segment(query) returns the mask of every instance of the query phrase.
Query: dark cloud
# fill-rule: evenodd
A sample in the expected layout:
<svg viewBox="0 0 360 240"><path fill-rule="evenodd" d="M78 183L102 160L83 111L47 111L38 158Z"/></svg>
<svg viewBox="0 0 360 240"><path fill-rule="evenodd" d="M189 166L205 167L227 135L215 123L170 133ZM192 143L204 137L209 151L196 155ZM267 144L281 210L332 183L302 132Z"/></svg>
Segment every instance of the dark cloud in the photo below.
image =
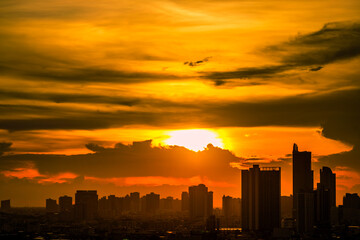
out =
<svg viewBox="0 0 360 240"><path fill-rule="evenodd" d="M209 61L211 57L207 57L201 60L195 61L194 62L192 61L188 61L184 62L184 65L189 65L187 66L193 67L201 65L204 63Z"/></svg>
<svg viewBox="0 0 360 240"><path fill-rule="evenodd" d="M227 83L227 79L270 78L278 77L290 70L296 70L301 71L305 67L310 67L310 71L318 71L322 69L324 65L343 60L351 59L360 55L360 23L346 22L326 23L322 29L316 32L299 36L287 42L272 46L267 47L263 52L281 60L278 65L245 68L241 68L234 71L216 72L208 72L202 73L204 78L215 81L215 85L221 85Z"/></svg>
<svg viewBox="0 0 360 240"><path fill-rule="evenodd" d="M123 177L146 176L159 176L181 178L190 178L196 176L206 176L213 181L237 182L239 175L239 170L230 166L230 162L241 162L241 160L228 150L221 149L210 145L202 151L196 152L187 149L183 147L171 146L167 148L161 147L151 147L151 139L143 142L135 142L130 145L119 144L112 148L107 148L94 144L87 144L87 147L95 152L90 154L70 155L38 154L16 154L0 157L0 170L12 170L16 166L24 166L26 162L38 169L40 174L55 174L67 172L71 172L81 176L89 176L103 178Z"/></svg>
<svg viewBox="0 0 360 240"><path fill-rule="evenodd" d="M32 113L36 115L44 115L40 118L13 119L4 117L0 120L0 128L13 131L20 130L43 129L92 129L105 128L135 124L144 124L152 126L170 126L187 124L196 127L206 126L211 127L241 126L245 127L258 126L320 126L335 128L341 123L358 120L360 112L356 111L360 104L360 89L347 90L331 92L323 94L307 94L273 100L267 100L255 102L243 102L239 101L227 102L199 102L195 104L174 106L175 111L168 111L162 108L167 105L166 101L157 105L162 111L145 111L141 110L108 112L73 109L64 107L13 105L0 105L5 117L11 114ZM346 126L356 125L356 121L352 125L346 124Z"/></svg>
<svg viewBox="0 0 360 240"><path fill-rule="evenodd" d="M287 64L298 66L302 66L323 65L335 62L341 60L349 59L360 55L360 23L355 22L334 22L332 23L328 23L320 30L311 34L301 35L292 40L277 47L269 51L275 54L281 54L281 52L288 52L292 53L284 56L282 61Z"/></svg>
<svg viewBox="0 0 360 240"><path fill-rule="evenodd" d="M57 103L84 103L103 104L105 103L110 104L123 105L128 106L132 106L140 103L141 100L139 98L131 97L125 97L113 95L114 96L108 96L92 94L66 93L62 93L38 92L35 94L32 92L14 91L3 89L0 92L0 99L23 99L30 100L51 101Z"/></svg>
<svg viewBox="0 0 360 240"><path fill-rule="evenodd" d="M219 72L215 72L205 73L205 78L207 78L213 80L217 86L227 83L228 82L224 80L231 79L243 79L256 78L261 78L263 79L270 78L279 73L281 73L292 68L292 66L286 65L280 65L276 66L265 66L259 67L243 68L233 71Z"/></svg>
<svg viewBox="0 0 360 240"><path fill-rule="evenodd" d="M318 71L322 69L324 67L320 66L318 67L308 69L311 71Z"/></svg>
<svg viewBox="0 0 360 240"><path fill-rule="evenodd" d="M10 142L0 142L0 156L2 155L6 152L7 152L11 151L11 147L12 143Z"/></svg>
<svg viewBox="0 0 360 240"><path fill-rule="evenodd" d="M21 77L24 79L38 80L40 79L53 81L76 83L100 82L129 84L143 82L162 81L178 79L185 79L188 77L182 76L177 76L169 74L144 72L130 72L126 71L94 67L79 67L75 68L72 66L64 66L60 69L55 69L52 67L45 67L41 69L31 69L26 67L20 68L22 66L13 66L9 67L5 65L0 65L0 69L2 69L3 75L13 75Z"/></svg>
<svg viewBox="0 0 360 240"><path fill-rule="evenodd" d="M105 148L97 144L93 143L89 143L85 145L87 149L88 149L94 152L100 152L105 150Z"/></svg>

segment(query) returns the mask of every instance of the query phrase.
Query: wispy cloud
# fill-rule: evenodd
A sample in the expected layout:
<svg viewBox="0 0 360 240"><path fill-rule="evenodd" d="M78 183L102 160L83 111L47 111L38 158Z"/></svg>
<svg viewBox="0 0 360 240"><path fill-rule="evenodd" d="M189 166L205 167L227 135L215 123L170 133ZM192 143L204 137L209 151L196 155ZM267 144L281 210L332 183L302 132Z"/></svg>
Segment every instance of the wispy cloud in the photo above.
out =
<svg viewBox="0 0 360 240"><path fill-rule="evenodd" d="M303 71L305 67L312 71L319 71L328 64L344 60L351 59L360 55L360 24L356 22L336 22L325 24L321 30L308 34L300 35L289 41L277 45L269 46L262 50L262 53L267 54L278 60L278 64L274 65L240 68L233 71L203 72L203 77L212 80L217 85L223 85L229 80L238 79L240 82L244 79L256 78L264 80L271 78L281 77L282 74L288 75L290 71Z"/></svg>

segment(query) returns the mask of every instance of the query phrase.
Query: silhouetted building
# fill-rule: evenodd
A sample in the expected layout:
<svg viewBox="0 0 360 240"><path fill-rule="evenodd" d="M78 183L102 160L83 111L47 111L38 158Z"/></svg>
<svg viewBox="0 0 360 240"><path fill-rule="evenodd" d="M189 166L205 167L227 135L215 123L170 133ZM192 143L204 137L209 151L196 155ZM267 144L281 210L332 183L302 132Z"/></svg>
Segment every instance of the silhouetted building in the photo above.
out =
<svg viewBox="0 0 360 240"><path fill-rule="evenodd" d="M352 193L354 194L349 193L345 193L347 194L343 197L343 207L345 208L360 209L360 198L357 193Z"/></svg>
<svg viewBox="0 0 360 240"><path fill-rule="evenodd" d="M189 193L187 192L182 192L181 197L181 211L189 211Z"/></svg>
<svg viewBox="0 0 360 240"><path fill-rule="evenodd" d="M46 212L49 213L53 213L58 212L58 208L57 201L54 199L48 198L50 199L46 199Z"/></svg>
<svg viewBox="0 0 360 240"><path fill-rule="evenodd" d="M131 212L139 212L140 210L140 193L138 192L134 192L130 193L130 208Z"/></svg>
<svg viewBox="0 0 360 240"><path fill-rule="evenodd" d="M241 199L239 198L233 198L230 196L226 196L224 195L222 199L222 211L224 218L221 222L222 226L227 227L239 226L240 222L241 214Z"/></svg>
<svg viewBox="0 0 360 240"><path fill-rule="evenodd" d="M331 215L331 203L330 190L320 183L317 183L317 188L315 192L315 200L314 198L315 203L314 205L315 209L315 213L316 225L321 228L330 228Z"/></svg>
<svg viewBox="0 0 360 240"><path fill-rule="evenodd" d="M73 220L74 214L72 202L72 197L66 195L64 196L59 197L59 219L63 221L69 221Z"/></svg>
<svg viewBox="0 0 360 240"><path fill-rule="evenodd" d="M66 196L63 196L59 197L59 211L62 212L71 212L73 207L72 204L72 197L68 196L64 195Z"/></svg>
<svg viewBox="0 0 360 240"><path fill-rule="evenodd" d="M322 167L322 169L320 169L320 183L323 187L324 188L329 190L330 198L330 206L332 207L336 207L336 174L331 172L333 171L328 167Z"/></svg>
<svg viewBox="0 0 360 240"><path fill-rule="evenodd" d="M123 202L125 198L121 198L117 197L114 195L110 195L106 198L105 196L99 199L98 204L98 213L100 217L105 218L113 218L119 216L122 211L124 211L123 204Z"/></svg>
<svg viewBox="0 0 360 240"><path fill-rule="evenodd" d="M92 220L96 218L98 214L98 198L97 191L95 190L88 190L90 191L82 190L78 190L75 195L75 216L76 220Z"/></svg>
<svg viewBox="0 0 360 240"><path fill-rule="evenodd" d="M0 210L4 212L11 210L10 199L6 200L1 200L1 208Z"/></svg>
<svg viewBox="0 0 360 240"><path fill-rule="evenodd" d="M160 208L164 210L171 211L173 210L173 201L174 201L173 197L172 197L168 196L170 197L160 199Z"/></svg>
<svg viewBox="0 0 360 240"><path fill-rule="evenodd" d="M234 210L233 202L233 198L232 197L223 195L222 200L222 208L223 214L225 218L225 219L229 219L233 214Z"/></svg>
<svg viewBox="0 0 360 240"><path fill-rule="evenodd" d="M305 192L312 192L313 190L313 172L311 169L311 152L303 151L305 152L299 152L298 150L298 146L294 143L293 150L293 195L294 197L296 193Z"/></svg>
<svg viewBox="0 0 360 240"><path fill-rule="evenodd" d="M296 210L296 228L297 232L302 234L307 233L311 233L313 230L314 225L315 221L315 207L314 205L315 201L314 196L314 192L299 192L301 193L296 193L295 203L294 207Z"/></svg>
<svg viewBox="0 0 360 240"><path fill-rule="evenodd" d="M343 198L343 206L339 205L339 214L340 222L343 224L350 226L350 225L355 226L360 226L360 198L357 193L349 194L351 193L346 193L346 194Z"/></svg>
<svg viewBox="0 0 360 240"><path fill-rule="evenodd" d="M314 211L314 203L313 180L313 172L311 169L311 152L303 151L305 152L298 152L298 146L294 143L293 150L293 202L293 216L296 220L297 230L300 233L305 233L309 231L312 231L313 227L315 214Z"/></svg>
<svg viewBox="0 0 360 240"><path fill-rule="evenodd" d="M245 230L252 230L271 231L275 228L280 228L280 205L281 183L281 167L276 167L259 168L259 165L253 165L253 167L248 170L241 170L242 192L242 228Z"/></svg>
<svg viewBox="0 0 360 240"><path fill-rule="evenodd" d="M208 191L208 189L204 184L200 184L197 186L190 186L189 189L189 210L190 216L192 219L205 220L213 213L213 193L212 191Z"/></svg>
<svg viewBox="0 0 360 240"><path fill-rule="evenodd" d="M146 194L144 197L144 200L143 207L145 211L145 212L149 213L154 214L159 210L160 204L160 195L152 192L150 194Z"/></svg>

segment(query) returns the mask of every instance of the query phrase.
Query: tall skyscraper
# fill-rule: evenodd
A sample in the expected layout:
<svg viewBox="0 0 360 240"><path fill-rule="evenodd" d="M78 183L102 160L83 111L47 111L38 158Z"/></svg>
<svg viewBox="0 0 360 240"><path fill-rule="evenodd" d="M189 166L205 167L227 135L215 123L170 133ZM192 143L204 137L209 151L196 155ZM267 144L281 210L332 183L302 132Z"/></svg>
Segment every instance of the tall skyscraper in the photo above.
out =
<svg viewBox="0 0 360 240"><path fill-rule="evenodd" d="M245 230L254 230L271 231L275 228L280 227L280 208L281 186L281 167L274 167L260 168L259 165L253 165L253 167L248 170L241 170L242 192L242 228Z"/></svg>
<svg viewBox="0 0 360 240"><path fill-rule="evenodd" d="M331 172L333 171L328 167L322 167L322 169L320 169L320 183L324 188L329 190L330 198L330 206L332 207L336 207L336 174Z"/></svg>
<svg viewBox="0 0 360 240"><path fill-rule="evenodd" d="M315 209L314 202L315 204L314 193L312 192L301 192L296 194L296 199L294 207L296 210L296 229L298 233L302 234L306 233L310 233L313 231L313 227L315 222Z"/></svg>
<svg viewBox="0 0 360 240"><path fill-rule="evenodd" d="M78 190L75 195L75 218L78 220L92 220L96 218L98 214L98 198L97 191L95 190L88 190L90 191L82 190Z"/></svg>
<svg viewBox="0 0 360 240"><path fill-rule="evenodd" d="M212 191L208 191L208 189L204 184L200 184L197 186L190 186L189 189L189 209L190 217L193 219L206 220L213 212L213 193Z"/></svg>
<svg viewBox="0 0 360 240"><path fill-rule="evenodd" d="M189 193L187 192L182 192L181 197L181 211L189 211Z"/></svg>
<svg viewBox="0 0 360 240"><path fill-rule="evenodd" d="M298 152L298 147L295 143L293 146L293 198L294 202L293 207L293 216L296 220L297 231L300 233L304 233L312 231L315 219L314 208L315 208L314 203L313 178L313 172L311 169L311 152L303 151L305 152Z"/></svg>
<svg viewBox="0 0 360 240"><path fill-rule="evenodd" d="M298 145L294 144L293 149L293 195L294 197L296 193L305 192L312 192L313 190L313 172L311 169L311 152L304 151L299 153L298 149Z"/></svg>
<svg viewBox="0 0 360 240"><path fill-rule="evenodd" d="M329 228L331 223L331 203L330 190L320 183L317 183L317 188L315 192L315 200L314 198L315 204L314 203L315 210L316 224L318 227L325 228Z"/></svg>

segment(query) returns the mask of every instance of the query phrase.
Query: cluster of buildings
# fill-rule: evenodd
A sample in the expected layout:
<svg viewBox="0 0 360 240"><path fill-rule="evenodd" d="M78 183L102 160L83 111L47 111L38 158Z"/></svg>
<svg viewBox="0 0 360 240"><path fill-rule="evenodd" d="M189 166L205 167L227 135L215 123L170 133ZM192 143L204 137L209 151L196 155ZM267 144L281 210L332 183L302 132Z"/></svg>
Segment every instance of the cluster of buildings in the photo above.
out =
<svg viewBox="0 0 360 240"><path fill-rule="evenodd" d="M58 201L55 199L46 199L46 212L49 214L58 214L61 220L71 220L86 221L93 220L97 218L115 218L125 214L133 214L152 215L164 213L170 214L182 212L188 214L192 220L205 220L213 214L213 192L209 191L205 185L201 184L197 186L190 186L188 192L182 192L181 199L175 199L172 197L160 198L160 195L152 192L141 197L139 192L133 192L123 197L116 197L114 194L107 197L98 198L97 190L84 191L86 190L78 190L75 195L75 204L70 196L61 196Z"/></svg>
<svg viewBox="0 0 360 240"><path fill-rule="evenodd" d="M257 232L269 234L276 233L280 236L311 236L316 229L328 230L335 225L355 225L360 226L360 197L356 194L345 194L342 205L336 207L336 176L329 167L321 167L320 172L320 181L314 190L313 170L311 168L311 152L300 152L294 143L292 156L293 172L293 193L290 197L281 195L281 167L261 167L257 164L246 170L241 170L241 199L223 195L222 201L222 211L213 208L213 193L203 183L196 186L190 186L186 192L182 192L181 199L174 199L173 197L161 198L159 194L151 193L141 196L139 192L133 192L123 197L112 195L100 198L95 190L78 190L75 195L75 200L69 196L61 196L58 200L52 199L46 199L46 211L49 216L57 216L56 220L65 221L84 222L99 219L118 219L122 216L132 216L147 217L170 215L187 217L192 225L201 224L208 230L220 229L218 227L241 227L244 232ZM2 200L1 205L1 212L11 211L10 200Z"/></svg>
<svg viewBox="0 0 360 240"><path fill-rule="evenodd" d="M281 169L272 167L261 168L257 165L253 165L251 169L241 171L242 197L242 225L242 230L266 232L271 232L275 229L289 230L288 233L296 233L302 235L312 235L316 229L330 229L332 225L346 224L355 225L360 225L359 198L358 194L347 194L344 198L344 204L336 208L336 176L329 167L323 167L320 170L320 181L314 190L313 175L313 171L311 168L311 152L299 152L297 144L293 145L293 195L288 199L281 197ZM288 200L292 200L292 214L286 218L281 218L281 212L286 206L281 207L281 202L285 203L289 208Z"/></svg>

